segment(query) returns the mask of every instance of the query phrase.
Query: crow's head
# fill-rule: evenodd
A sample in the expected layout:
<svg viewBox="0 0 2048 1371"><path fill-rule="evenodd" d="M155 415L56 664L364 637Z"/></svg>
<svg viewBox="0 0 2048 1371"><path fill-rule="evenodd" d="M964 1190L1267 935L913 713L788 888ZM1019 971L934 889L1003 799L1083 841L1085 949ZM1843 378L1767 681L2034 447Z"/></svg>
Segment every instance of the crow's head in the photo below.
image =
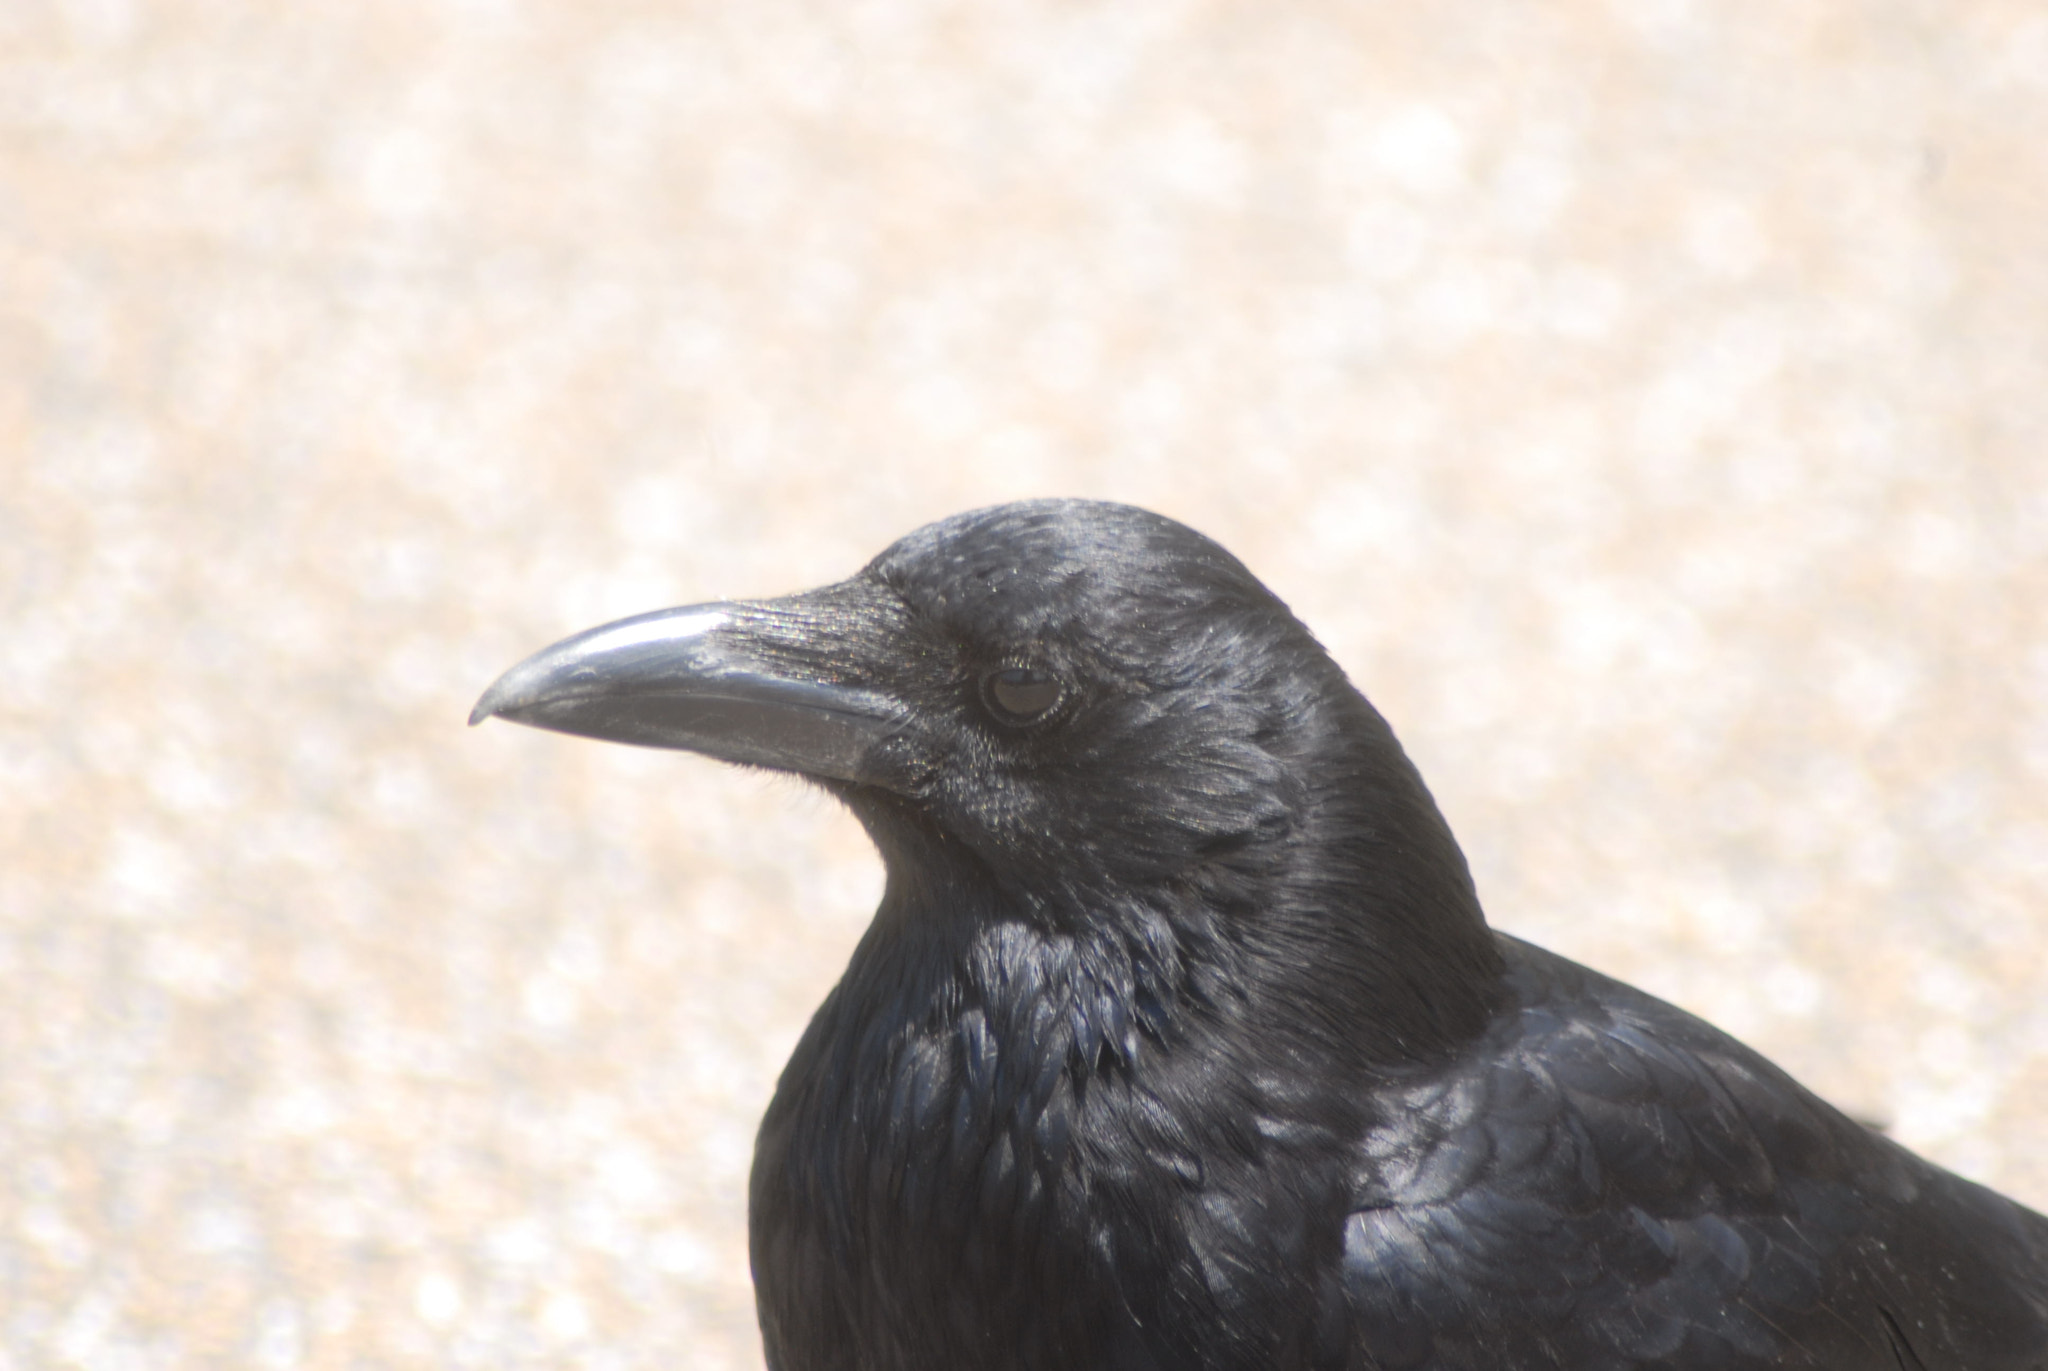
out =
<svg viewBox="0 0 2048 1371"><path fill-rule="evenodd" d="M495 715L549 729L707 755L802 774L840 795L870 828L897 883L966 870L977 888L1007 892L1009 908L1097 912L1126 895L1180 888L1297 913L1305 930L1339 907L1360 916L1339 921L1389 952L1390 944L1463 942L1466 961L1491 957L1464 863L1429 795L1385 725L1288 609L1216 543L1173 521L1124 505L1048 499L970 512L912 532L847 581L778 599L713 603L637 616L569 638L514 667L482 696L471 722Z"/></svg>
<svg viewBox="0 0 2048 1371"><path fill-rule="evenodd" d="M1243 566L1215 543L1172 521L1125 505L1039 500L963 514L909 534L848 581L779 599L706 604L634 617L569 638L516 666L486 692L473 714L606 739L686 750L805 775L836 791L878 831L919 825L975 854L997 875L1095 868L1128 880L1168 877L1193 862L1251 852L1290 829L1308 796L1294 760L1314 747L1326 698L1348 688L1311 636Z"/></svg>

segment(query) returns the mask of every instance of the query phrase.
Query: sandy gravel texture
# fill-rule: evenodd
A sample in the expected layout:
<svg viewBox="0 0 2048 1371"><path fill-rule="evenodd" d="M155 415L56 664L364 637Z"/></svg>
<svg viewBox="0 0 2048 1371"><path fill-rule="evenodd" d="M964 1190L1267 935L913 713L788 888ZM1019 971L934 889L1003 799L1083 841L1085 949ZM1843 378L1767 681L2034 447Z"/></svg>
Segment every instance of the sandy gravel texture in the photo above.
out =
<svg viewBox="0 0 2048 1371"><path fill-rule="evenodd" d="M1077 493L1143 503L1214 533L1284 594L1395 722L1463 838L1495 922L1695 1008L1939 1161L2048 1205L2048 12L2035 0L1533 0L828 2L15 0L0 23L0 1368L757 1367L741 1195L754 1125L782 1059L865 923L880 873L857 827L803 787L692 760L462 722L480 688L528 650L613 615L835 579L926 519L1019 495Z"/></svg>

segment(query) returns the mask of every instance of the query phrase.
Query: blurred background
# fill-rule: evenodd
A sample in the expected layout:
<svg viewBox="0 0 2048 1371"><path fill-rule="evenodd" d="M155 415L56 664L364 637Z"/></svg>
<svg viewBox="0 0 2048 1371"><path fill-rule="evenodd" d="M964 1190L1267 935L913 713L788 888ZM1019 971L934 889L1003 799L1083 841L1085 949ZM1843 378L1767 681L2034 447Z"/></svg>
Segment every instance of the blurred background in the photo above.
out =
<svg viewBox="0 0 2048 1371"><path fill-rule="evenodd" d="M462 722L481 687L527 651L614 615L840 578L910 527L965 507L1054 492L1143 503L1214 534L1285 595L1395 723L1463 838L1496 923L1668 996L1745 1037L1839 1104L1950 1166L2048 1206L2048 14L2036 0L1325 0L472 1L269 4L224 0L12 0L0 20L0 1368L758 1367L742 1230L751 1134L779 1066L873 907L880 871L859 830L820 796L701 761Z"/></svg>

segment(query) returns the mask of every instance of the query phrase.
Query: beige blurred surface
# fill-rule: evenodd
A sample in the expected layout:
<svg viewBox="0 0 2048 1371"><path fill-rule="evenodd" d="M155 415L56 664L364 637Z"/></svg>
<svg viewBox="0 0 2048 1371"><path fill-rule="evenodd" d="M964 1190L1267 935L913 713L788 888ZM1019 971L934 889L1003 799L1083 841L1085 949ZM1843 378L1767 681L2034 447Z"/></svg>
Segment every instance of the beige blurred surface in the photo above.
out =
<svg viewBox="0 0 2048 1371"><path fill-rule="evenodd" d="M756 1367L743 1229L750 1133L784 1055L863 925L880 877L860 832L821 797L704 762L461 722L477 691L527 650L610 616L720 595L778 592L846 574L901 531L956 509L1029 494L1085 494L1141 502L1214 533L1287 596L1396 724L1467 846L1494 921L1701 1011L1938 1161L2048 1205L2048 14L2036 0L1461 0L1397 3L239 3L0 5L0 1367Z"/></svg>

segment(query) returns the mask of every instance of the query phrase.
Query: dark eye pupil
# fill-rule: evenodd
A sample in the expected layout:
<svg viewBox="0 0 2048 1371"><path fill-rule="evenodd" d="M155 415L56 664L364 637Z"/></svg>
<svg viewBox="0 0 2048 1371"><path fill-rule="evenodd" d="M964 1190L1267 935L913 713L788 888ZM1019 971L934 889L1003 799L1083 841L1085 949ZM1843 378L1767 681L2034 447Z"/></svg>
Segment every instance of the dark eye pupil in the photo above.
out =
<svg viewBox="0 0 2048 1371"><path fill-rule="evenodd" d="M999 713L1017 720L1030 719L1046 712L1058 701L1061 690L1059 681L1049 673L1031 668L1012 668L993 673L987 680L988 697Z"/></svg>

